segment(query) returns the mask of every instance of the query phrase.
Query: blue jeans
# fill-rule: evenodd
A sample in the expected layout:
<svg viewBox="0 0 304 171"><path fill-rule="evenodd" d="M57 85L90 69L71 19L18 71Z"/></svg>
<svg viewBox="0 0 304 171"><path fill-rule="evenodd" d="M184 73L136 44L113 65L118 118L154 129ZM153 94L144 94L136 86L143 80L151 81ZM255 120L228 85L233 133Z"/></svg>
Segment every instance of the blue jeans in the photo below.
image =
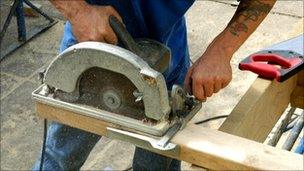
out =
<svg viewBox="0 0 304 171"><path fill-rule="evenodd" d="M43 170L50 170L54 171L61 170L79 170L87 158L90 152L95 145L99 140L101 136L91 133L75 128L70 127L56 122L52 122L48 128L44 160ZM135 151L133 163L133 170L153 170L157 171L168 170L180 170L180 161L159 155L137 147ZM167 80L171 80L167 84L169 89L175 84L183 85L184 78L188 68L189 64L188 60L189 56L185 56L184 59L179 62L178 67L170 74L166 76ZM76 41L69 27L66 27L63 39L60 50L62 51L72 45L76 43ZM40 162L39 158L34 165L33 170L39 170Z"/></svg>

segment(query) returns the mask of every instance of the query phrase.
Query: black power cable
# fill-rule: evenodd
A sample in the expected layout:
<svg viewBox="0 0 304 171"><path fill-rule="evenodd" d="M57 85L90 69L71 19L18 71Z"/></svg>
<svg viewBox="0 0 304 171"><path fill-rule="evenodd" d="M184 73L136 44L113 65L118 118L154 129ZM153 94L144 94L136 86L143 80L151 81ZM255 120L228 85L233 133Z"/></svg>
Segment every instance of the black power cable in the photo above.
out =
<svg viewBox="0 0 304 171"><path fill-rule="evenodd" d="M205 119L206 120L199 121L194 124L198 125L201 124L214 120L225 118L229 116L230 115L221 115L217 116Z"/></svg>
<svg viewBox="0 0 304 171"><path fill-rule="evenodd" d="M47 119L44 119L44 123L43 138L43 143L42 147L41 152L40 162L39 171L42 171L43 169L44 160L45 154L46 143L47 135Z"/></svg>
<svg viewBox="0 0 304 171"><path fill-rule="evenodd" d="M195 123L196 125L208 122L214 120L225 118L229 116L230 115L221 115L217 116L205 119L206 120L199 121ZM127 171L132 170L133 167L131 166L126 169L123 171Z"/></svg>

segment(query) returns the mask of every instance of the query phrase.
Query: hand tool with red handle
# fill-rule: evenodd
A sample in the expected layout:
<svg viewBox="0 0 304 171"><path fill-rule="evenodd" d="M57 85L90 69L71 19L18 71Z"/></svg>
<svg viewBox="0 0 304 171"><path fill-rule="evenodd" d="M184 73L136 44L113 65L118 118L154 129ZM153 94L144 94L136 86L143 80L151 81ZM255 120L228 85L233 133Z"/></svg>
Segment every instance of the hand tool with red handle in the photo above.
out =
<svg viewBox="0 0 304 171"><path fill-rule="evenodd" d="M293 51L283 50L275 50L271 51L265 50L267 51L261 51L252 55L251 55L243 60L239 65L239 69L244 70L248 70L253 72L257 74L261 77L269 79L276 79L277 81L282 82L286 80L304 68L304 59L302 55L297 53Z"/></svg>

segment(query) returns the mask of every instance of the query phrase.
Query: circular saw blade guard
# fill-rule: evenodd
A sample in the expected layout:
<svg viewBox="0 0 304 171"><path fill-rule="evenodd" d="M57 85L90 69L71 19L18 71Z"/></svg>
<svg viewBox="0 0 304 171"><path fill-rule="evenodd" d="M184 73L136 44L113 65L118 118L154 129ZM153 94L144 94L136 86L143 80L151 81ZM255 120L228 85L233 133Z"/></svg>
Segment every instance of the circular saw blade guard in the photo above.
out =
<svg viewBox="0 0 304 171"><path fill-rule="evenodd" d="M84 42L72 46L55 58L53 62L49 65L44 78L44 83L66 94L66 96L71 96L71 99L79 99L84 92L80 91L90 91L91 95L93 90L96 90L97 85L104 87L94 94L102 93L95 99L100 99L102 104L96 104L105 107L107 111L118 111L114 113L124 110L127 104L134 104L130 102L126 102L126 100L134 101L135 100L128 95L136 90L141 96L144 109L144 115L148 118L155 120L160 120L166 117L170 112L170 107L167 89L164 77L161 73L151 68L142 58L131 52L120 47L108 44L95 42ZM94 77L98 77L96 84L94 85L95 89L89 90L88 85ZM140 105L135 104L135 109L141 109ZM118 109L123 104L123 108ZM91 76L91 80L87 78Z"/></svg>

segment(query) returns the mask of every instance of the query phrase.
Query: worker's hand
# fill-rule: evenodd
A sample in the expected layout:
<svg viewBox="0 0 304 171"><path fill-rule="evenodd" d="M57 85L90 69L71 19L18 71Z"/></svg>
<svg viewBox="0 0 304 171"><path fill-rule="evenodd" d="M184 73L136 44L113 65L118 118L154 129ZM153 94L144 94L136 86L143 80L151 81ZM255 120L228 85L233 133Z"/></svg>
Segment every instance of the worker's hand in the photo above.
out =
<svg viewBox="0 0 304 171"><path fill-rule="evenodd" d="M73 30L73 32L78 42L91 41L105 42L108 43L113 44L117 44L117 38L109 23L109 16L112 15L116 17L122 22L120 15L117 12L113 7L109 6L95 6L87 4L88 5L82 5L82 9L78 11L79 12L69 18L70 23L71 22Z"/></svg>
<svg viewBox="0 0 304 171"><path fill-rule="evenodd" d="M212 47L207 49L203 55L192 65L187 74L185 80L185 85L186 89L194 95L197 99L201 101L205 101L207 97L213 96L211 95L217 92L228 85L232 78L232 72L231 68L230 63L231 56L228 55L219 48L215 47Z"/></svg>

